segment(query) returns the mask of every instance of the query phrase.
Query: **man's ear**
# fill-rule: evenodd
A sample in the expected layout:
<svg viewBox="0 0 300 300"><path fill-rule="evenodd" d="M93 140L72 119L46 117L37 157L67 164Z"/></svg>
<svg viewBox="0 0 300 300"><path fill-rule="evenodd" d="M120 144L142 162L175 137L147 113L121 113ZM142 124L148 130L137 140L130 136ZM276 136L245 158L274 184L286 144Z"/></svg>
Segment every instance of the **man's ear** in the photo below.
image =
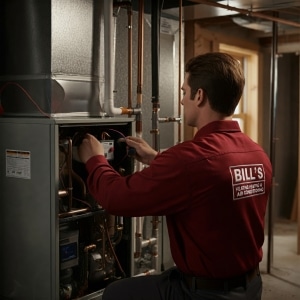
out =
<svg viewBox="0 0 300 300"><path fill-rule="evenodd" d="M198 89L195 96L195 100L198 107L203 106L206 102L206 94L204 90L202 89Z"/></svg>

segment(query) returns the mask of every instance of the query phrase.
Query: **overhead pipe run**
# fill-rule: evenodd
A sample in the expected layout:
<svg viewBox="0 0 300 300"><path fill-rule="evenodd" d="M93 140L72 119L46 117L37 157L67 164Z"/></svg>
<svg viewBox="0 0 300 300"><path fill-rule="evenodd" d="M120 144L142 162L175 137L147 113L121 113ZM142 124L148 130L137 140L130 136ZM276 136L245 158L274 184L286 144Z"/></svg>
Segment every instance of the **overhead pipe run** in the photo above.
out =
<svg viewBox="0 0 300 300"><path fill-rule="evenodd" d="M228 5L225 5L218 2L216 2L209 0L191 0L194 2L199 4L203 4L216 7L221 8L228 10L237 12L244 15L252 17L252 16L271 21L300 28L300 23L295 22L287 20L272 16L269 16L265 14L252 11L251 9L242 9Z"/></svg>

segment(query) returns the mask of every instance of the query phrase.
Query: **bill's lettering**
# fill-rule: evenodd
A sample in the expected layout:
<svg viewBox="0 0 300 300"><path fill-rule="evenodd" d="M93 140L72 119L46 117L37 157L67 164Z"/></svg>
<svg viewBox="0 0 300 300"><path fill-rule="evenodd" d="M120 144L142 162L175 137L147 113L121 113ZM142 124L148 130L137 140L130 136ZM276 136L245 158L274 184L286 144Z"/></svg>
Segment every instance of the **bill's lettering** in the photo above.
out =
<svg viewBox="0 0 300 300"><path fill-rule="evenodd" d="M256 195L263 194L265 193L265 175L264 168L262 164L250 164L247 165L230 166L230 171L232 179L233 200L237 200L249 197Z"/></svg>

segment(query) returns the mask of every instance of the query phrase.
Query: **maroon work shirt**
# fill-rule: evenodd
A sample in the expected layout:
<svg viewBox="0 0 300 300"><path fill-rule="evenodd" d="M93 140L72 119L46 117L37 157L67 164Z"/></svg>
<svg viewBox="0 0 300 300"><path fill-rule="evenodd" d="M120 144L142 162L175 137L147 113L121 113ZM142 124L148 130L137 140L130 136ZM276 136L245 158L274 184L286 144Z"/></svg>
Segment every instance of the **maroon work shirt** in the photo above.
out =
<svg viewBox="0 0 300 300"><path fill-rule="evenodd" d="M268 157L261 147L240 131L237 121L217 121L209 124L198 131L193 139L174 146L158 155L148 168L123 178L114 170L110 166L104 156L94 156L85 164L89 173L88 182L88 188L96 200L111 214L123 216L143 216L166 215L172 255L175 263L182 272L192 275L219 278L225 278L241 274L257 266L262 258L262 247L264 240L264 220L267 202L271 186L272 168Z"/></svg>

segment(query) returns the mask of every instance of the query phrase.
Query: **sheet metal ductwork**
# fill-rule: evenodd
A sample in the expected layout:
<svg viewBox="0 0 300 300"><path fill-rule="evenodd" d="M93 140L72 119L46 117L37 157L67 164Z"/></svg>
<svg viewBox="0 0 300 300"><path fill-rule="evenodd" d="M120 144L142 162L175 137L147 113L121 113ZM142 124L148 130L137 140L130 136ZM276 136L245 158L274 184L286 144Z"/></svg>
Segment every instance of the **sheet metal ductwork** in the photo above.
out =
<svg viewBox="0 0 300 300"><path fill-rule="evenodd" d="M35 0L25 1L10 0L1 2L0 10L1 30L0 43L5 46L0 48L0 71L1 101L5 114L12 115L34 116L53 115L65 113L75 113L97 115L101 112L100 104L101 92L104 79L102 63L104 54L101 50L101 36L103 19L101 5L102 1L58 0Z"/></svg>

